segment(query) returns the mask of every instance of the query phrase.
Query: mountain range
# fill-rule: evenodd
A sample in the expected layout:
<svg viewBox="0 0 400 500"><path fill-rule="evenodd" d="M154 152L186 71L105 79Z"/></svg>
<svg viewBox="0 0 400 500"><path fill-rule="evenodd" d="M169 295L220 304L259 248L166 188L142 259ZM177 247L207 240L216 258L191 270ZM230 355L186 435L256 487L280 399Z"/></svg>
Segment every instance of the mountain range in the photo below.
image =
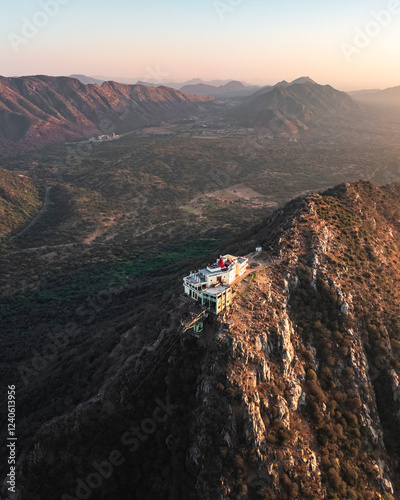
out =
<svg viewBox="0 0 400 500"><path fill-rule="evenodd" d="M180 87L180 91L191 94L206 96L222 99L231 99L233 98L253 96L264 93L276 87L287 87L294 84L316 83L308 77L301 77L291 82L282 81L273 86L268 85L261 87L253 85L249 85L238 81L230 81L222 85L206 84L202 82L189 84Z"/></svg>
<svg viewBox="0 0 400 500"><path fill-rule="evenodd" d="M215 87L223 86L234 80L230 79L226 80L220 80L218 79L207 81L200 78L194 78L190 80L182 82L176 82L164 79L163 79L162 83L153 82L147 80L151 80L151 75L147 75L146 77L139 79L135 78L117 77L112 77L100 75L92 77L80 74L68 75L72 78L78 78L83 84L92 83L96 83L100 85L106 81L114 81L125 84L137 84L141 82L150 86L167 86L179 90L184 86L189 85L191 86L200 84ZM245 86L250 86L252 85L242 82Z"/></svg>
<svg viewBox="0 0 400 500"><path fill-rule="evenodd" d="M242 100L239 104L227 103L230 108L229 115L246 127L272 127L272 135L296 134L305 130L317 120L357 113L361 108L352 97L329 86L318 85L306 76L289 83L284 81L272 87L248 87L240 82L230 82L217 88L203 84L187 85L182 88L186 93L167 87L155 87L144 85L126 85L114 82L93 83L88 79L86 85L76 78L40 76L14 78L0 77L0 149L5 150L14 147L28 147L83 138L92 135L130 132L142 127L167 121L176 121L196 115L201 116L211 111L216 116L226 117L222 108L217 106L210 94L219 99L241 96Z"/></svg>
<svg viewBox="0 0 400 500"><path fill-rule="evenodd" d="M180 91L186 93L195 95L206 96L222 99L229 99L237 97L245 97L251 95L260 88L257 86L248 86L238 81L231 81L223 85L217 86L203 83L183 85L180 89Z"/></svg>
<svg viewBox="0 0 400 500"><path fill-rule="evenodd" d="M195 78L184 83L170 82L169 81L162 84L139 80L122 78L113 79L104 77L104 79L91 77L84 75L74 74L69 77L78 79L85 84L96 84L101 85L106 81L116 81L125 84L140 84L155 87L166 86L177 89L184 93L196 95L213 97L221 99L227 99L251 95L260 87L233 80L213 80L208 82L199 78Z"/></svg>
<svg viewBox="0 0 400 500"><path fill-rule="evenodd" d="M214 97L218 99L229 99L248 96L255 93L258 89L262 94L267 90L271 90L278 86L287 87L295 83L315 83L310 77L300 77L291 82L283 80L274 85L259 86L233 80L219 80L205 81L200 78L194 78L186 82L181 83L166 81L163 85L191 94ZM393 87L384 90L376 89L369 89L346 92L351 96L363 103L398 107L400 101L399 94L399 87ZM77 74L70 77L79 79L84 84L96 83L100 85L106 81L111 80L126 84L142 84L156 87L161 86L161 84L126 78L111 78L102 76L96 77L92 77Z"/></svg>
<svg viewBox="0 0 400 500"><path fill-rule="evenodd" d="M213 98L186 95L174 89L165 87L154 88L141 85L125 85L114 82L106 82L99 86L95 84L85 85L76 79L64 77L33 76L29 77L11 78L0 77L0 148L9 148L13 145L22 146L34 146L48 143L82 138L94 134L107 134L128 132L143 126L169 120L176 120L189 117L202 111L206 105L212 103Z"/></svg>

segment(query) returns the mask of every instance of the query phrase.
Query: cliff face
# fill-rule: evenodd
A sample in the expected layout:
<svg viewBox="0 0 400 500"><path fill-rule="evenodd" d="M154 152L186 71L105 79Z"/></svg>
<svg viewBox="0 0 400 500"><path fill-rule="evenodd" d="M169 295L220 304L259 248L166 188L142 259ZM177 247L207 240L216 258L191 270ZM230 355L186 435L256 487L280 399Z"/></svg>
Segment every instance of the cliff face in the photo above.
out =
<svg viewBox="0 0 400 500"><path fill-rule="evenodd" d="M94 461L111 460L110 450L121 452L124 462L97 488L88 487L89 498L191 499L286 499L295 498L386 499L399 498L400 334L400 266L398 256L400 237L400 186L377 188L367 183L340 186L326 193L295 200L278 212L254 235L249 235L245 244L239 242L232 252L245 253L261 242L265 250L256 259L264 266L238 283L232 308L216 318L211 318L198 339L178 327L179 319L188 306L174 298L163 310L165 327L158 341L121 371L114 386L98 398L43 428L21 460L20 499L67 493L77 498L78 479L87 485ZM161 401L166 415L162 421L149 422Z"/></svg>

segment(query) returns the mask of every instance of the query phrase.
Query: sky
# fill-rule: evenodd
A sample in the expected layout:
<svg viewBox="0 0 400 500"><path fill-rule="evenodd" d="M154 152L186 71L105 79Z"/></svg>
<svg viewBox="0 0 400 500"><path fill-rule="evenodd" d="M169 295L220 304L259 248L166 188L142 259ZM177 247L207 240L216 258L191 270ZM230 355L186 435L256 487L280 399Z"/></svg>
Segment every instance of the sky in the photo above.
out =
<svg viewBox="0 0 400 500"><path fill-rule="evenodd" d="M19 76L37 74L61 75L80 74L113 78L129 78L160 83L181 82L194 78L227 80L232 79L260 84L273 84L282 80L290 81L301 76L308 76L319 83L332 85L340 90L353 90L369 88L385 88L400 85L400 0L283 0L279 2L270 0L114 0L21 0L12 3L0 0L0 76Z"/></svg>

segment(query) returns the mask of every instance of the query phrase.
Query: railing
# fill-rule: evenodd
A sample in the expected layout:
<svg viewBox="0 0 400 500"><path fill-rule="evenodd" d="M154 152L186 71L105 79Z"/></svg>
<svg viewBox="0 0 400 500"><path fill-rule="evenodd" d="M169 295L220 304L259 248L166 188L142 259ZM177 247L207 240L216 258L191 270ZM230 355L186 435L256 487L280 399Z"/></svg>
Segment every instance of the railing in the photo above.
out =
<svg viewBox="0 0 400 500"><path fill-rule="evenodd" d="M194 318L185 323L186 322L181 322L183 333L192 328L200 321L204 318L208 316L207 314L207 310L204 310Z"/></svg>

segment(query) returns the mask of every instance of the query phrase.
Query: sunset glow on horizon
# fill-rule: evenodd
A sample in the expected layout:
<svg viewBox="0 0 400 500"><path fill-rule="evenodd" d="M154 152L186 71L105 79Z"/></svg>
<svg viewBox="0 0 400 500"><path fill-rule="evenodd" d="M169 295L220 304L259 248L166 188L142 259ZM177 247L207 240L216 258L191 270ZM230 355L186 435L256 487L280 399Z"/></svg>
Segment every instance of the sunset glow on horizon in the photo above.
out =
<svg viewBox="0 0 400 500"><path fill-rule="evenodd" d="M232 79L258 84L273 84L282 79L290 80L307 75L320 84L330 84L342 90L352 90L368 88L385 88L400 85L400 69L398 63L398 52L400 48L400 0L373 1L357 0L350 5L342 0L321 3L311 0L299 3L292 0L280 5L259 0L211 0L203 2L176 0L165 3L158 0L143 2L120 0L112 2L88 0L83 4L73 0L24 0L4 7L0 22L1 76L19 76L33 74L64 75L76 74L99 75L114 78L122 77L162 83L186 81L194 78L227 80Z"/></svg>

